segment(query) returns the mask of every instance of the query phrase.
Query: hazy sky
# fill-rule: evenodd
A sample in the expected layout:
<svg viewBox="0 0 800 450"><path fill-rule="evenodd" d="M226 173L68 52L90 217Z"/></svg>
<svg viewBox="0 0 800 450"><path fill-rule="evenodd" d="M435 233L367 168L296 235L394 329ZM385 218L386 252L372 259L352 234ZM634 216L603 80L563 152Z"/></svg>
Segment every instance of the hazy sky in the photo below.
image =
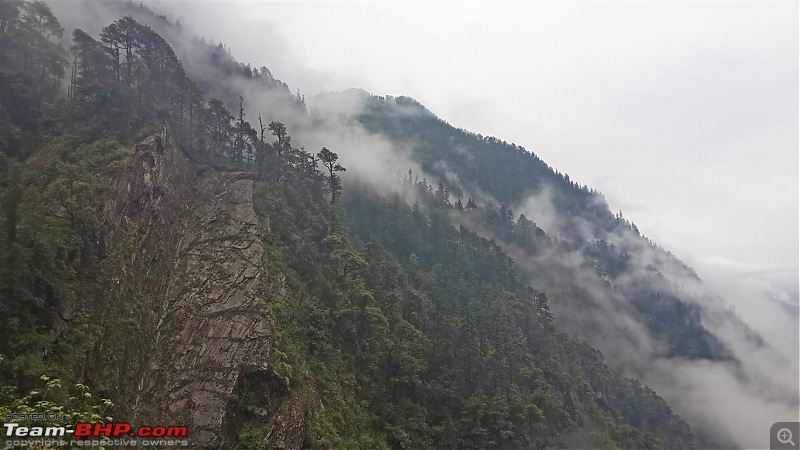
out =
<svg viewBox="0 0 800 450"><path fill-rule="evenodd" d="M208 39L222 40L240 60L270 67L274 75L309 97L322 90L362 87L374 93L412 96L451 124L526 146L559 171L604 193L614 211L619 209L646 234L700 270L720 269L774 279L797 288L798 262L798 2L689 1L655 2L576 1L572 2L284 2L244 1L168 2L147 2L163 6Z"/></svg>

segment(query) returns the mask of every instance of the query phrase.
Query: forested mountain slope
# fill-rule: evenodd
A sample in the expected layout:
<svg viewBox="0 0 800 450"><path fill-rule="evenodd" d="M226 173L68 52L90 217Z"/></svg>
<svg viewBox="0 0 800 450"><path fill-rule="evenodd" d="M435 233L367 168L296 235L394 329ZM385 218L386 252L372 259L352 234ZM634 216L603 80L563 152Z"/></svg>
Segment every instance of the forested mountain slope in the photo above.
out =
<svg viewBox="0 0 800 450"><path fill-rule="evenodd" d="M717 360L731 357L723 345L703 327L701 321L702 299L683 287L698 283L697 275L681 261L640 234L636 226L617 214L612 214L600 193L570 181L569 177L553 170L533 154L520 147L492 137L485 137L454 128L410 98L372 97L361 90L323 95L319 104L333 106L322 111L329 116L341 114L335 105L359 103L363 105L351 116L368 130L385 136L400 147L408 149L408 159L419 165L423 176L439 182L437 192L448 197L435 206L449 210L457 223L467 223L505 245L505 249L516 256L533 285L554 290L568 288L564 295L572 298L584 296L583 307L600 302L596 291L607 291L607 296L628 307L666 347L666 354L682 357ZM592 293L580 294L576 276L556 277L548 270L560 264L566 266L560 272L588 268L597 275L598 284L591 287ZM579 332L587 323L583 323L572 331ZM577 313L571 307L564 314ZM518 217L513 210L522 210Z"/></svg>
<svg viewBox="0 0 800 450"><path fill-rule="evenodd" d="M635 373L657 357L737 363L721 342L703 326L702 305L687 288L698 277L685 265L641 236L632 224L611 213L596 192L577 186L522 148L452 128L413 100L347 92L322 96L312 109L265 68L255 70L236 61L224 48L185 35L180 27L136 4L111 2L91 17L111 17L96 34L76 28L68 37L47 5L38 1L0 0L0 241L0 413L64 410L69 420L126 420L136 424L187 423L193 445L214 448L533 448L556 447L688 448L704 443L655 391L620 372ZM393 158L396 175L375 183L363 162L383 153ZM538 195L548 191L545 210Z"/></svg>
<svg viewBox="0 0 800 450"><path fill-rule="evenodd" d="M783 365L782 358L706 287L690 267L640 233L633 223L610 211L601 194L571 180L519 146L452 127L412 99L404 97L376 96L357 90L322 95L312 101L317 113L332 122L357 130L358 136L373 134L391 142L393 150L417 170L392 177L403 185L409 202L417 202L423 210L435 210L447 217L451 223L463 225L494 241L512 258L524 281L547 294L559 325L569 332L585 338L604 353L612 365L645 380L651 380L686 410L690 399L676 387L693 385L694 381L686 378L685 367L712 368L742 381L745 388L781 394L788 411L797 406L797 392L791 381L776 381L768 366L754 360L764 357ZM724 432L706 432L700 427L703 446L733 445ZM697 424L705 421L703 413L693 417ZM380 190L385 183L372 181L372 185ZM693 388L714 389L701 383Z"/></svg>

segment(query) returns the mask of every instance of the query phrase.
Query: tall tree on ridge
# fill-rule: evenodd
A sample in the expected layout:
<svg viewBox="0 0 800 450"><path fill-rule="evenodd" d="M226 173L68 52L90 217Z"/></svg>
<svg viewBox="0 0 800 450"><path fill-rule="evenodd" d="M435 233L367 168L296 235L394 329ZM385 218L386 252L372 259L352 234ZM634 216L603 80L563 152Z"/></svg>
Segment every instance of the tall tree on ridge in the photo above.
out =
<svg viewBox="0 0 800 450"><path fill-rule="evenodd" d="M318 151L318 156L324 167L328 169L329 173L329 186L331 193L331 204L335 203L337 196L341 191L341 178L335 173L346 171L346 169L337 162L339 156L325 147L323 147L319 153Z"/></svg>

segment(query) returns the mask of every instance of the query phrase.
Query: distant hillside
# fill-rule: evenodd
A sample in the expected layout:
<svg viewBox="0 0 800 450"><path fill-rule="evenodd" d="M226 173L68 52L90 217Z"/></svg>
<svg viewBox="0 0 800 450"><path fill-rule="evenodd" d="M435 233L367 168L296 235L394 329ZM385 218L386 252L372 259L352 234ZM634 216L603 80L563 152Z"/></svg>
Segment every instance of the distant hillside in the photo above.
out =
<svg viewBox="0 0 800 450"><path fill-rule="evenodd" d="M635 310L634 314L659 338L667 344L669 355L714 360L731 358L722 344L702 326L701 319L702 301L681 287L699 281L697 275L681 261L642 235L634 224L611 212L600 193L571 181L568 175L557 172L526 149L493 137L486 137L452 127L412 99L370 96L361 90L324 95L320 104L354 103L352 99L343 100L336 97L358 97L364 106L354 118L369 131L385 136L401 148L410 148L409 157L421 167L427 177L440 181L452 200L446 209L455 210L456 221L469 219L470 223L507 246L507 250L520 257L521 263L530 262L522 271L530 277L531 284L546 290L564 290L572 303L577 295L589 307L598 300L597 292L581 293L576 278L554 276L553 271L575 270L575 267L557 269L569 258L577 257L578 261L569 262L590 268L603 282L591 289L608 291L606 295ZM480 211L462 211L454 205L457 199L464 205L472 201ZM590 340L594 337L585 334L587 321L579 321L573 330ZM564 314L575 314L574 308L569 307ZM522 211L522 220L513 210ZM550 259L540 257L546 252Z"/></svg>

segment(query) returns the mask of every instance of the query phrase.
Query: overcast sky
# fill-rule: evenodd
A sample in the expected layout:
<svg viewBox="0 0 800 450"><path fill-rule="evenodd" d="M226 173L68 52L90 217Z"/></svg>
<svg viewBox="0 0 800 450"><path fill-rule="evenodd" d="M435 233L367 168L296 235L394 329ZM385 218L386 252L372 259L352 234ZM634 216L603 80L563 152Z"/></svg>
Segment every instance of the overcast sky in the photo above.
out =
<svg viewBox="0 0 800 450"><path fill-rule="evenodd" d="M238 59L270 68L274 75L309 97L322 90L362 87L374 93L412 96L451 124L522 145L571 178L603 192L614 211L621 209L644 233L703 272L720 269L777 281L796 292L798 273L798 9L797 1L547 2L315 2L215 1L180 3L153 1L207 38L226 43Z"/></svg>

